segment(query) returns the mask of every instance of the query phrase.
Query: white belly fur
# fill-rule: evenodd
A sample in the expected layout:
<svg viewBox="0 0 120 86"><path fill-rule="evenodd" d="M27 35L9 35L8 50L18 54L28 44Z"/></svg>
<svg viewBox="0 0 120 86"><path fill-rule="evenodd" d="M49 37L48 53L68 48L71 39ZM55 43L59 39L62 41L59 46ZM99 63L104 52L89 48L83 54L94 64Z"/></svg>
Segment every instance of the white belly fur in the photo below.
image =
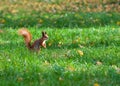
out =
<svg viewBox="0 0 120 86"><path fill-rule="evenodd" d="M45 39L42 44L44 45L46 41Z"/></svg>

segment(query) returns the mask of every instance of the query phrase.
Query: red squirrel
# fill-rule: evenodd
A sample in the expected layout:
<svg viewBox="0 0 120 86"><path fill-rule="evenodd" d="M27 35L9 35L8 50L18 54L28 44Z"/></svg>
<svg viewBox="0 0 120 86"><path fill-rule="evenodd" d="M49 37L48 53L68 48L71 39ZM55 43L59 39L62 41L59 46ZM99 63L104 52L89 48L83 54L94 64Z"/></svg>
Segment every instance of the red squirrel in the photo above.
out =
<svg viewBox="0 0 120 86"><path fill-rule="evenodd" d="M28 49L30 50L39 51L41 47L41 46L45 48L46 48L46 41L48 38L48 36L46 32L42 31L42 37L34 41L32 45L31 43L32 37L30 32L25 28L20 29L18 30L18 34L23 36L25 41L25 43Z"/></svg>

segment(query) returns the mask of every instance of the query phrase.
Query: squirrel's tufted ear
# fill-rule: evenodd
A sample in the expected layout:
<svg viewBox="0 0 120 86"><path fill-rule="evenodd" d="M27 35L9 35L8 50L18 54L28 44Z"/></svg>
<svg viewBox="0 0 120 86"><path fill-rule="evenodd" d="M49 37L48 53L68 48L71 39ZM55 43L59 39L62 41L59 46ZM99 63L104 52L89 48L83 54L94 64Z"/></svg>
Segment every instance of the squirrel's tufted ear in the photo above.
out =
<svg viewBox="0 0 120 86"><path fill-rule="evenodd" d="M46 32L43 33L48 34Z"/></svg>
<svg viewBox="0 0 120 86"><path fill-rule="evenodd" d="M42 36L44 36L45 32L43 30L42 32Z"/></svg>

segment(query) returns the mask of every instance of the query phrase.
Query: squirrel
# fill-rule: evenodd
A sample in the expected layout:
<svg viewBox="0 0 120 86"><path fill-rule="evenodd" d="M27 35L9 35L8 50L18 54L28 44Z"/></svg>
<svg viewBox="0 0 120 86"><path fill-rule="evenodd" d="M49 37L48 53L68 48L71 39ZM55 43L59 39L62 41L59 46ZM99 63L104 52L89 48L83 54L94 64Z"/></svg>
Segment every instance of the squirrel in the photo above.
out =
<svg viewBox="0 0 120 86"><path fill-rule="evenodd" d="M34 41L32 45L31 43L32 37L30 32L25 28L20 29L18 30L18 34L24 37L25 42L26 46L29 50L39 51L41 47L47 48L46 47L46 41L48 38L48 36L46 32L44 31L42 31L42 37Z"/></svg>

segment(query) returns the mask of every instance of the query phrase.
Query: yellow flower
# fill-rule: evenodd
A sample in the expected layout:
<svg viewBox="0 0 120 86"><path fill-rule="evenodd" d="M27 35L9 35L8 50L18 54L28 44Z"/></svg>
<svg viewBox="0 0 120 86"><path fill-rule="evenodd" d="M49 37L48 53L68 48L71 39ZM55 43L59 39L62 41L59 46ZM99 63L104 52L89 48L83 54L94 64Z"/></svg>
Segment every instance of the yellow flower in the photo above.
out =
<svg viewBox="0 0 120 86"><path fill-rule="evenodd" d="M84 55L83 51L79 50L77 50L77 51L80 56L83 56Z"/></svg>

